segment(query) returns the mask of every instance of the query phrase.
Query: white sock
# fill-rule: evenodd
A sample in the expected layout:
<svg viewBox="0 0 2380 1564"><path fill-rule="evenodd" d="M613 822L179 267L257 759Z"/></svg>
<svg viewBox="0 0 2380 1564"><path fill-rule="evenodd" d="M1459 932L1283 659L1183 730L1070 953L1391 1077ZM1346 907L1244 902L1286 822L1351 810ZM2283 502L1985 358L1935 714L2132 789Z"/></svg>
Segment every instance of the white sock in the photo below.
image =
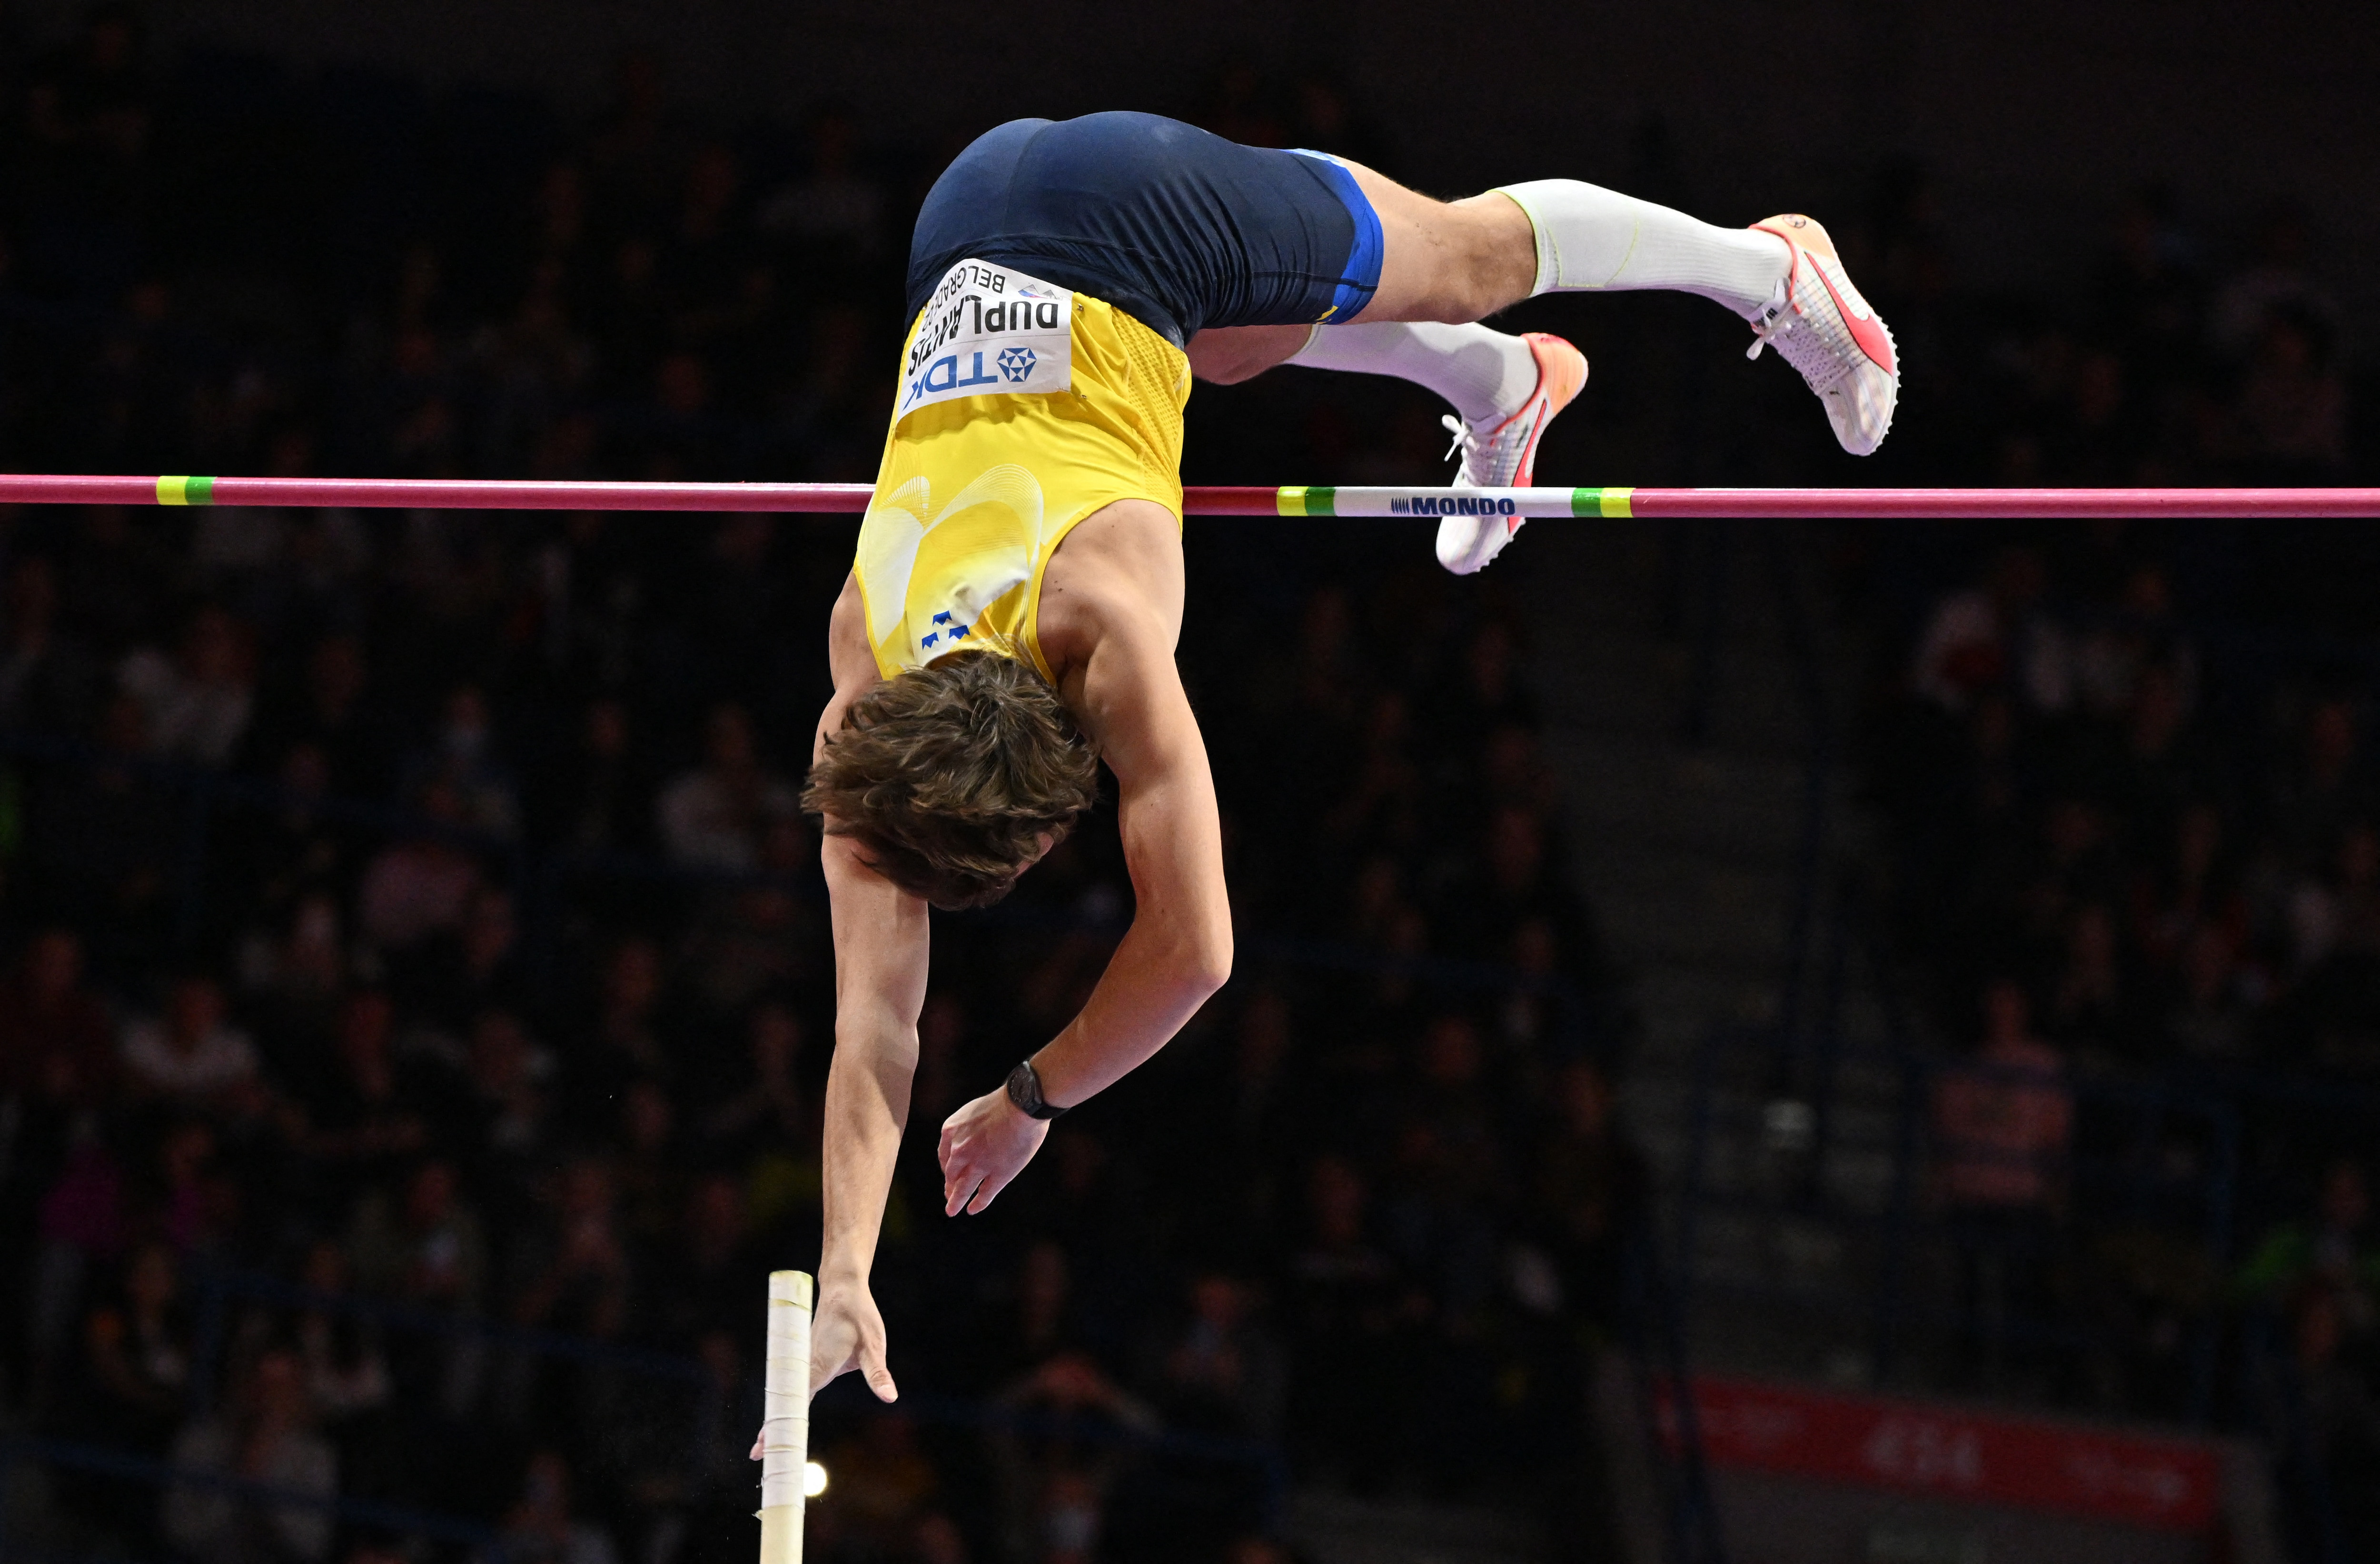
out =
<svg viewBox="0 0 2380 1564"><path fill-rule="evenodd" d="M1761 312L1788 270L1791 249L1776 235L1745 228L1720 228L1667 208L1577 180L1548 179L1499 188L1499 191L1517 202L1531 220L1536 239L1537 271L1533 291L1670 289L1694 293L1720 301L1748 321Z"/></svg>
<svg viewBox="0 0 2380 1564"><path fill-rule="evenodd" d="M1310 367L1396 376L1422 385L1442 397L1473 429L1485 430L1518 410L1536 388L1538 374L1535 358L1524 340L1476 324L1383 322L1317 326L1305 345L1285 361Z"/></svg>

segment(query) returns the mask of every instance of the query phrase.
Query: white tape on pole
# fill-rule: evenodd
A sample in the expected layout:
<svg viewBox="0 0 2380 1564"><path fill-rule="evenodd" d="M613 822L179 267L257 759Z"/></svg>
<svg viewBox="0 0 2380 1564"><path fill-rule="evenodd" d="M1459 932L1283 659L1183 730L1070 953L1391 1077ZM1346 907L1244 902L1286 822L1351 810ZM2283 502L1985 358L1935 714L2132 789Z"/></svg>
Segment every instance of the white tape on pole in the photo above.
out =
<svg viewBox="0 0 2380 1564"><path fill-rule="evenodd" d="M770 1277L765 1365L762 1441L760 1564L798 1564L801 1558L809 1396L809 1342L814 1298L813 1277L798 1271L778 1271Z"/></svg>

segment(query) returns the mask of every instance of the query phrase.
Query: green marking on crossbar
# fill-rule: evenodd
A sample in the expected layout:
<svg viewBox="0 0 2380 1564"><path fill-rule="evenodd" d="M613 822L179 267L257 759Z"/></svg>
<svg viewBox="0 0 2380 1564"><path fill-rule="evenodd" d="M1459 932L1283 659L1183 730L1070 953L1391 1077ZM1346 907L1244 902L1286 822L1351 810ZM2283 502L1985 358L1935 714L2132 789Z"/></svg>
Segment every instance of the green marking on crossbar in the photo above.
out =
<svg viewBox="0 0 2380 1564"><path fill-rule="evenodd" d="M1572 513L1577 516L1596 516L1610 518L1628 518L1633 516L1632 497L1634 492L1633 487L1582 487L1572 490Z"/></svg>
<svg viewBox="0 0 2380 1564"><path fill-rule="evenodd" d="M212 504L212 489L215 480L210 476L168 475L159 477L156 482L157 503L164 506L207 506Z"/></svg>

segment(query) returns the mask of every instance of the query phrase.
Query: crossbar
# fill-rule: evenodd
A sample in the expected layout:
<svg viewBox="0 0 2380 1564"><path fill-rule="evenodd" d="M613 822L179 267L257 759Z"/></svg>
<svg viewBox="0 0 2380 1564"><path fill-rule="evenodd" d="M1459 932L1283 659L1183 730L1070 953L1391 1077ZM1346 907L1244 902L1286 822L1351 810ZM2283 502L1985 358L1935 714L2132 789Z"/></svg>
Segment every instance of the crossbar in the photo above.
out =
<svg viewBox="0 0 2380 1564"><path fill-rule="evenodd" d="M1186 488L1184 511L1190 515L1382 518L1488 513L1525 517L1809 519L2242 519L2380 518L2380 488L1748 488L1543 487L1499 489L1292 486ZM867 510L873 488L863 483L745 483L165 476L0 475L0 504L220 506L377 508L703 512L856 513Z"/></svg>

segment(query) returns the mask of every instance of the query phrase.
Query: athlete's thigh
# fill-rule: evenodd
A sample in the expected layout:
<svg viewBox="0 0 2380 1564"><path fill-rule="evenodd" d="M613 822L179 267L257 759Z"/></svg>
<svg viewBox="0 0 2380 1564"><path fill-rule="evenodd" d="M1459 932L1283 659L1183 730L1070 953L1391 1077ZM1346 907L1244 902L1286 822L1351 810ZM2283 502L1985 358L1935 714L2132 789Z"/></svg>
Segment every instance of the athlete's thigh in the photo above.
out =
<svg viewBox="0 0 2380 1564"><path fill-rule="evenodd" d="M1448 203L1417 193L1359 164L1344 164L1371 204L1382 228L1382 262L1379 284L1358 321L1472 321L1528 297L1536 274L1535 237L1527 215L1510 199L1493 192Z"/></svg>
<svg viewBox="0 0 2380 1564"><path fill-rule="evenodd" d="M1232 384L1248 379L1288 360L1305 345L1315 328L1309 324L1209 327L1197 333L1184 347L1193 373L1198 378L1214 384Z"/></svg>

